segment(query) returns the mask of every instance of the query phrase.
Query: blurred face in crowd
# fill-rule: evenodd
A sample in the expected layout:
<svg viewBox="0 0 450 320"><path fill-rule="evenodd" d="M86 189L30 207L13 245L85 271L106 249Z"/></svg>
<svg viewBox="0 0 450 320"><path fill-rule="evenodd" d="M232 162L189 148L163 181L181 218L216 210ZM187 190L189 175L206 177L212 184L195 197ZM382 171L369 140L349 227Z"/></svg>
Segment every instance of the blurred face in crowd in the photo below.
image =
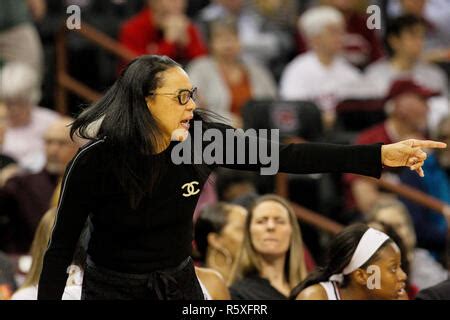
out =
<svg viewBox="0 0 450 320"><path fill-rule="evenodd" d="M403 11L404 14L411 14L417 16L422 16L424 11L427 0L400 0L400 1Z"/></svg>
<svg viewBox="0 0 450 320"><path fill-rule="evenodd" d="M324 4L332 6L339 10L343 12L349 12L353 11L357 9L360 1L358 0L324 0Z"/></svg>
<svg viewBox="0 0 450 320"><path fill-rule="evenodd" d="M196 104L189 96L189 90L193 90L193 86L186 72L181 67L173 67L161 73L161 86L154 91L154 95L147 96L147 105L152 115L156 120L161 130L164 141L176 140L180 137L187 138L189 127L189 122L193 117L193 112L196 108ZM180 104L178 96L181 98L182 102L186 102L186 104Z"/></svg>
<svg viewBox="0 0 450 320"><path fill-rule="evenodd" d="M323 53L331 57L339 54L343 47L343 38L345 34L345 25L338 23L340 24L332 24L328 25L317 35L312 37L310 41L311 41L312 46L315 50L319 50Z"/></svg>
<svg viewBox="0 0 450 320"><path fill-rule="evenodd" d="M233 258L237 255L239 251L243 241L245 220L247 215L247 211L243 207L235 205L230 205L230 211L227 217L227 222L220 233L213 236L215 241L213 241L215 245L218 245L224 248L231 254Z"/></svg>
<svg viewBox="0 0 450 320"><path fill-rule="evenodd" d="M25 126L29 124L31 120L32 110L32 105L28 101L19 99L9 100L9 99L4 101L7 108L8 120L8 126L13 127L18 127Z"/></svg>
<svg viewBox="0 0 450 320"><path fill-rule="evenodd" d="M408 250L413 250L415 246L415 237L413 231L410 226L406 217L405 217L403 212L400 212L401 209L398 207L393 206L389 207L386 207L379 210L374 217L375 221L383 223L392 227L401 239Z"/></svg>
<svg viewBox="0 0 450 320"><path fill-rule="evenodd" d="M4 135L6 131L7 117L7 110L6 106L2 103L0 101L0 148L4 141Z"/></svg>
<svg viewBox="0 0 450 320"><path fill-rule="evenodd" d="M398 36L392 36L388 39L389 43L393 50L395 55L399 55L407 58L413 61L418 60L422 54L423 46L425 35L425 28L422 24L418 24L408 29L403 30L403 32Z"/></svg>
<svg viewBox="0 0 450 320"><path fill-rule="evenodd" d="M162 19L166 16L173 15L182 15L185 13L186 5L186 0L148 0L148 3L151 8L155 16L157 16Z"/></svg>
<svg viewBox="0 0 450 320"><path fill-rule="evenodd" d="M239 40L238 36L233 29L223 26L218 26L212 30L211 39L211 47L213 55L221 59L228 61L237 59L239 55L241 49Z"/></svg>
<svg viewBox="0 0 450 320"><path fill-rule="evenodd" d="M46 166L47 171L52 174L62 175L68 163L74 156L79 146L70 139L70 129L68 126L72 120L65 118L57 121L50 125L43 137L44 138L47 161Z"/></svg>
<svg viewBox="0 0 450 320"><path fill-rule="evenodd" d="M226 8L231 12L235 14L239 13L243 6L244 0L219 0L219 3Z"/></svg>
<svg viewBox="0 0 450 320"><path fill-rule="evenodd" d="M271 201L265 201L259 204L254 208L252 218L250 224L250 234L251 242L256 252L257 252L265 258L270 259L284 257L289 250L292 233L292 227L289 218L288 210L281 204L275 201L269 200Z"/></svg>
<svg viewBox="0 0 450 320"><path fill-rule="evenodd" d="M373 299L382 300L396 300L405 295L405 283L407 276L401 267L401 254L397 244L392 243L379 250L377 258L371 265L379 267L380 273L380 284L379 288L366 288L370 291L370 295ZM368 282L363 282L366 287Z"/></svg>
<svg viewBox="0 0 450 320"><path fill-rule="evenodd" d="M428 106L426 99L420 96L415 93L403 93L395 98L394 102L395 106L395 112L396 117L406 125L410 127L410 129L418 133L424 133L427 128Z"/></svg>

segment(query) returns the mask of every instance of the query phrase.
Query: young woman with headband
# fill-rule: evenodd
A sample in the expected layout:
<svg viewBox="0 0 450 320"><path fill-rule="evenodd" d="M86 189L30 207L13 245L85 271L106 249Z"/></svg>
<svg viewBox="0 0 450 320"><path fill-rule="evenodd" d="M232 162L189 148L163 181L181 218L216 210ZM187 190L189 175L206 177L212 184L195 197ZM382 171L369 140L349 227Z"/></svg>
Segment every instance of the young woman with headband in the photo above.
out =
<svg viewBox="0 0 450 320"><path fill-rule="evenodd" d="M213 122L197 109L195 103L196 91L186 73L178 63L164 56L146 55L132 61L102 98L80 114L72 125L71 132L91 141L82 147L68 166L64 176L56 220L45 256L39 284L38 299L61 299L67 277L66 272L82 229L88 216L92 226L83 281L82 299L204 299L203 293L197 279L191 257L192 243L192 217L202 189L210 172L220 165L234 169L258 171L266 166L261 159L253 163L249 160L241 161L242 154L248 155L255 145L267 144L264 140L249 136L223 123ZM380 177L383 166L407 166L423 175L422 167L427 155L421 148L445 148L442 142L411 140L385 145L380 144L351 146L309 143L283 145L272 141L279 152L275 154L279 163L279 171L290 173L344 172ZM197 144L196 125L190 126L192 120L200 122L202 129L213 129L225 138L231 130L234 134L234 146L243 145L245 149L228 153L229 145L214 140L214 145L219 144L227 163L176 163L170 153L189 137ZM211 145L199 143L205 151Z"/></svg>
<svg viewBox="0 0 450 320"><path fill-rule="evenodd" d="M344 229L332 242L329 248L327 262L325 267L319 268L311 274L292 291L290 298L300 300L389 300L406 299L405 284L407 277L401 267L401 255L398 246L384 233L362 224L355 224Z"/></svg>

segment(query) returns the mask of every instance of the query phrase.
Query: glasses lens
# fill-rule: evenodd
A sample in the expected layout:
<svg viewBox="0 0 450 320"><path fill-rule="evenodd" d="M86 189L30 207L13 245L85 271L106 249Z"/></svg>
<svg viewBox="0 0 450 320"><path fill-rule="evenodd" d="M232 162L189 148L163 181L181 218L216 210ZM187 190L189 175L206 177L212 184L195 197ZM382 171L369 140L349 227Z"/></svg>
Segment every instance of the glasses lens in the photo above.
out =
<svg viewBox="0 0 450 320"><path fill-rule="evenodd" d="M187 104L190 98L190 91L184 91L182 92L181 92L179 96L180 100L180 103L183 105Z"/></svg>

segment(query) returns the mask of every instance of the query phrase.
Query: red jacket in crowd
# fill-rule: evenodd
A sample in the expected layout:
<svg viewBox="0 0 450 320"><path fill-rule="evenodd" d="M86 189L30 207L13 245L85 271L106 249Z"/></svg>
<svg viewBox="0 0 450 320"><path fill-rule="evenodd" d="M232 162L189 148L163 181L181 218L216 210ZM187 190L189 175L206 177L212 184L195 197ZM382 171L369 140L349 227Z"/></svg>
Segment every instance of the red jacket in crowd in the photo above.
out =
<svg viewBox="0 0 450 320"><path fill-rule="evenodd" d="M153 15L150 9L146 8L139 13L124 23L120 32L119 39L122 44L138 55L151 54L166 55L180 63L185 63L192 59L207 53L207 49L202 40L200 33L193 23L189 24L188 29L189 41L186 47L182 48L173 43L165 41L163 34L155 25Z"/></svg>

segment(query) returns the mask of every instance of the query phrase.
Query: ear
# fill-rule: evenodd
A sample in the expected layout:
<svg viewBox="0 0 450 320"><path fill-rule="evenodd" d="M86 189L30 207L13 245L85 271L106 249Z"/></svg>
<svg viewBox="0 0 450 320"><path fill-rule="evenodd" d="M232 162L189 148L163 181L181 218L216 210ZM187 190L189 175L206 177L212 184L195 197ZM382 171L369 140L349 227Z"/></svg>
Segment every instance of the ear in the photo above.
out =
<svg viewBox="0 0 450 320"><path fill-rule="evenodd" d="M151 109L152 96L151 98L151 96L147 96L146 98L145 96L145 101L149 110Z"/></svg>
<svg viewBox="0 0 450 320"><path fill-rule="evenodd" d="M353 281L354 281L358 284L365 287L367 286L367 283L369 275L362 269L357 269L356 272L355 270L351 276Z"/></svg>
<svg viewBox="0 0 450 320"><path fill-rule="evenodd" d="M222 247L219 234L218 234L214 232L210 232L207 237L208 245L215 249Z"/></svg>

